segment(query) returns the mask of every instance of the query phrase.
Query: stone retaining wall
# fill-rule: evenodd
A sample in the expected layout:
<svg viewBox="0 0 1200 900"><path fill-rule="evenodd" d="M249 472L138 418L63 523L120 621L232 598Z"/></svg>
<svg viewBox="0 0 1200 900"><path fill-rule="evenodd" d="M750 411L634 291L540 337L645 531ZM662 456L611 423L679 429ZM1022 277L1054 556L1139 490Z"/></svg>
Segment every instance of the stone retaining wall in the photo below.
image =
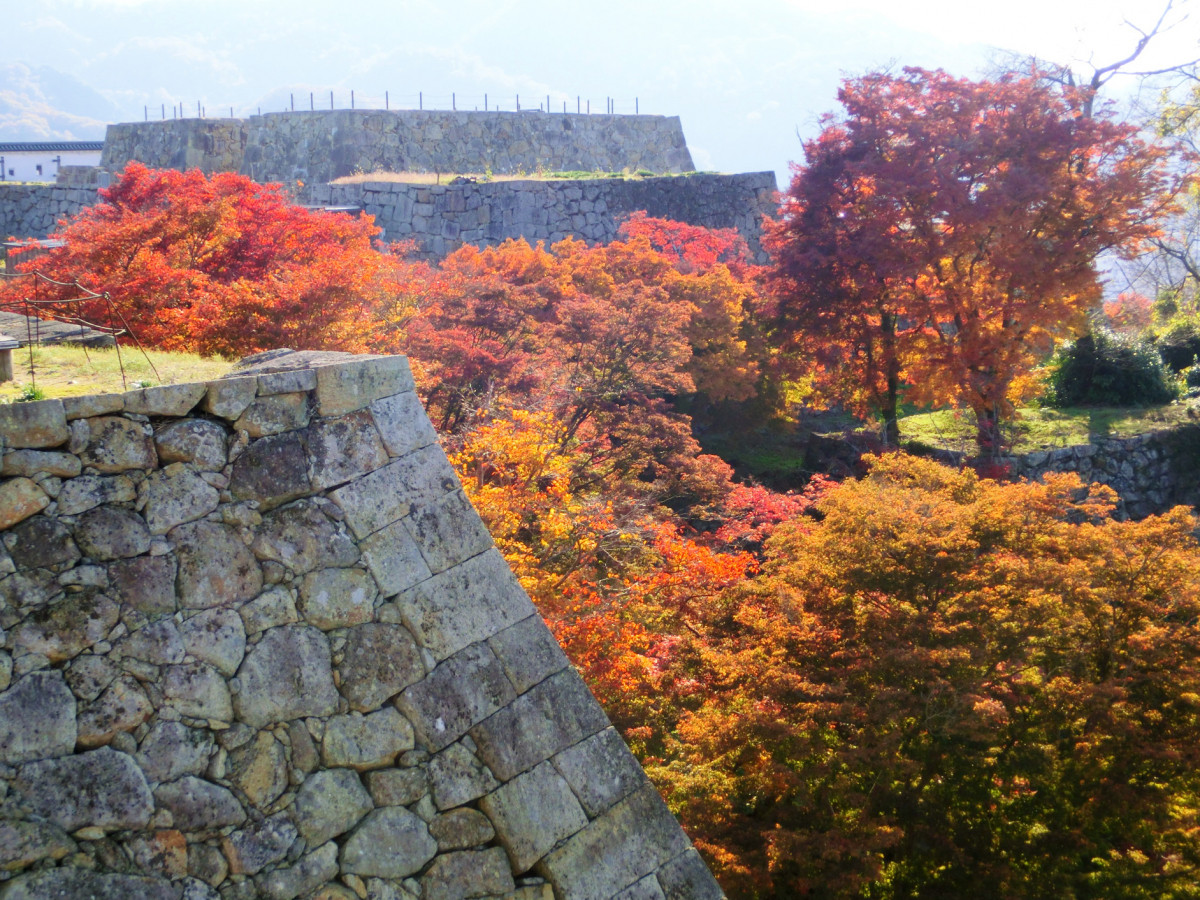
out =
<svg viewBox="0 0 1200 900"><path fill-rule="evenodd" d="M60 897L269 900L374 900L719 898L721 892L665 805L562 653L466 499L414 392L406 359L386 356L299 369L312 355L294 354L222 381L0 407L0 862L0 900Z"/></svg>
<svg viewBox="0 0 1200 900"><path fill-rule="evenodd" d="M97 188L76 186L0 184L0 238L16 237L21 238L44 238L53 232L59 220L76 214L85 208L97 202Z"/></svg>
<svg viewBox="0 0 1200 900"><path fill-rule="evenodd" d="M360 207L375 217L387 240L414 239L420 254L438 259L464 244L495 245L510 237L552 243L569 236L603 244L616 238L621 216L643 209L653 216L714 228L737 228L759 261L767 260L761 245L763 217L778 215L777 189L774 172L733 175L696 174L672 177L567 181L516 181L423 185L382 182L312 186L306 197L315 205Z"/></svg>
<svg viewBox="0 0 1200 900"><path fill-rule="evenodd" d="M243 119L189 119L109 125L100 166L116 171L133 158L156 168L200 168L205 171L239 171L260 182L327 182L356 172L391 171L510 174L544 169L554 171L616 171L644 169L656 173L677 173L694 169L678 117L613 115L548 114L539 111L525 112L336 110L332 111L270 113Z"/></svg>

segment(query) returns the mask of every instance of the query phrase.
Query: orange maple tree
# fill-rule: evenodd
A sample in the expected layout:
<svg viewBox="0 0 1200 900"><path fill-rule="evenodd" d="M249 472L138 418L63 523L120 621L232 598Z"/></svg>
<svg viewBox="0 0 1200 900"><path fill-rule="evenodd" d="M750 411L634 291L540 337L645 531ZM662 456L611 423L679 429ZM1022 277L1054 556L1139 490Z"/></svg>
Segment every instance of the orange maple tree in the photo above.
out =
<svg viewBox="0 0 1200 900"><path fill-rule="evenodd" d="M981 449L996 447L999 421L1011 412L1012 389L1019 376L1050 352L1053 342L1077 329L1101 294L1094 260L1104 250L1133 247L1156 232L1156 219L1170 206L1174 185L1164 169L1165 151L1140 139L1135 128L1104 115L1081 116L1078 96L1035 78L1004 77L990 82L956 79L943 72L909 68L899 74L876 73L845 81L838 96L846 111L805 146L805 163L798 167L770 242L775 254L776 327L810 358L818 386L830 397L882 415L889 443L898 440L897 411L901 396L919 402L963 405L975 412Z"/></svg>

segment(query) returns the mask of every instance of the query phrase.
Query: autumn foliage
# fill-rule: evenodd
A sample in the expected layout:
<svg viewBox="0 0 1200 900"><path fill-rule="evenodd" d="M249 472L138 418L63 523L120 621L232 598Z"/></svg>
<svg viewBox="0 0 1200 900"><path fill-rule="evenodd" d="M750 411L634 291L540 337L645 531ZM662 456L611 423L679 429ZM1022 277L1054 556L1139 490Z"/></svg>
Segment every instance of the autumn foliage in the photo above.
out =
<svg viewBox="0 0 1200 900"><path fill-rule="evenodd" d="M95 292L107 292L137 339L149 346L235 356L280 346L302 349L359 349L373 314L375 298L400 276L389 268L393 260L372 248L377 230L369 219L310 211L294 204L278 185L259 185L238 174L151 170L132 162L101 195L103 202L85 210L59 230L65 245L16 266L19 271L37 270L62 283L80 279ZM8 283L0 301L14 307L34 287L27 279ZM83 304L82 315L93 321L117 327L105 303Z"/></svg>

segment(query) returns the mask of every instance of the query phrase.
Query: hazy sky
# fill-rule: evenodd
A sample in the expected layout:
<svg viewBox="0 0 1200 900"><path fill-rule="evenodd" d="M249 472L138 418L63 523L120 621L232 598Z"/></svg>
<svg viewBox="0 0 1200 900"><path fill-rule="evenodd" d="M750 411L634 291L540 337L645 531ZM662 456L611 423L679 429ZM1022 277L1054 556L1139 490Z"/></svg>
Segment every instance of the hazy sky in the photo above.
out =
<svg viewBox="0 0 1200 900"><path fill-rule="evenodd" d="M156 116L178 102L193 116L198 100L209 116L283 108L292 101L307 109L311 90L319 106L349 106L351 89L357 106L383 106L385 90L392 106L415 106L422 91L426 107L449 108L452 91L459 109L497 105L535 107L549 96L551 110L574 109L577 97L599 112L611 96L618 110L679 115L698 168L727 171L776 170L784 178L788 161L800 158L800 138L814 135L819 115L835 107L839 78L890 64L940 66L961 75L980 75L997 47L1068 63L1107 62L1126 54L1137 38L1122 18L1148 29L1161 8L1156 0L747 0L741 2L616 0L602 4L504 0L494 2L402 0L41 0L33 5L5 0L4 63L64 73L112 103L94 105L96 118L141 119L148 105ZM1200 55L1200 0L1185 0L1181 8L1192 15L1152 48L1147 65Z"/></svg>

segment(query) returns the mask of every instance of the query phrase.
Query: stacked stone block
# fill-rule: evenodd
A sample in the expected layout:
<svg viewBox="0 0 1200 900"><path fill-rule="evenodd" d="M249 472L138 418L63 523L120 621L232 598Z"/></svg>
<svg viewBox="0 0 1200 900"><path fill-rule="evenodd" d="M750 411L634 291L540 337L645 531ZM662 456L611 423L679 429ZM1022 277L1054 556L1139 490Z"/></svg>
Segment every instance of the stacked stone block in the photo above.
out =
<svg viewBox="0 0 1200 900"><path fill-rule="evenodd" d="M98 188L83 186L0 184L0 240L10 237L23 238L42 238L51 234L61 219L70 218L98 201Z"/></svg>
<svg viewBox="0 0 1200 900"><path fill-rule="evenodd" d="M0 407L0 900L60 897L268 900L414 900L597 898L718 898L717 885L522 591L464 495L418 401L403 357L361 358L310 368L308 355L291 353L237 378Z"/></svg>

